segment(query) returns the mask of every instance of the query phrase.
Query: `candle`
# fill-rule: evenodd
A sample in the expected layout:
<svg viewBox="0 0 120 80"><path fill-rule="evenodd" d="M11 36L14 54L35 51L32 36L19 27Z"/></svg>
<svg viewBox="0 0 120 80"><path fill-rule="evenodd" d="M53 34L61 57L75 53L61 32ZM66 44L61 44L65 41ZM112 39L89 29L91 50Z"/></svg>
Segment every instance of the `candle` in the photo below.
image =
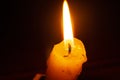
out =
<svg viewBox="0 0 120 80"><path fill-rule="evenodd" d="M86 53L85 48L81 40L76 39L78 38L73 38L72 27L70 16L68 5L66 0L65 0L63 4L63 18L64 34L64 39L63 41L59 43L54 46L52 51L47 61L47 73L46 71L47 80L76 80L78 76L82 70L82 64L87 61Z"/></svg>

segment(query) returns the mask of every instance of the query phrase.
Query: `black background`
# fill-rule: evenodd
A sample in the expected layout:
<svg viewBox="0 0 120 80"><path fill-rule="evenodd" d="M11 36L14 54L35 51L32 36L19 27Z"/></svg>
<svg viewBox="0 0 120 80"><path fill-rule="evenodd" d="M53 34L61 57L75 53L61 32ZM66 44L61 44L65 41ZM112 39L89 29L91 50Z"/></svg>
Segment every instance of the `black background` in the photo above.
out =
<svg viewBox="0 0 120 80"><path fill-rule="evenodd" d="M37 0L8 0L10 1L6 1L0 2L1 6L1 12L0 10L1 15L0 15L2 20L0 26L0 76L0 80L32 80L33 76L37 73L45 73L46 67L46 60L54 44L56 44L63 40L62 25L62 8L63 0L43 0L45 1ZM83 70L80 76L79 75L79 80L115 80L119 78L120 72L120 60L119 55L120 57L119 48L119 28L118 21L120 6L119 8L119 3L115 1L93 1L83 0L85 1L79 0L68 0L69 5L70 9L73 26L74 34L75 37L83 41L84 45L85 45L87 54L88 60L83 66Z"/></svg>

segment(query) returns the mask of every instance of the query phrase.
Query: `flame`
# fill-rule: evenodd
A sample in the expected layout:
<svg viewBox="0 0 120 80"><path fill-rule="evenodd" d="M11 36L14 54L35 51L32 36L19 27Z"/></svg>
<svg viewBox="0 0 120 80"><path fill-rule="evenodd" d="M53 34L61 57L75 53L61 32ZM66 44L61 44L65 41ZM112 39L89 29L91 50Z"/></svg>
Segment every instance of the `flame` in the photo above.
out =
<svg viewBox="0 0 120 80"><path fill-rule="evenodd" d="M70 15L69 9L68 5L67 0L64 0L63 7L63 25L64 29L63 27L64 33L64 42L66 47L69 43L71 46L73 46L73 42L74 44L73 39L72 25Z"/></svg>

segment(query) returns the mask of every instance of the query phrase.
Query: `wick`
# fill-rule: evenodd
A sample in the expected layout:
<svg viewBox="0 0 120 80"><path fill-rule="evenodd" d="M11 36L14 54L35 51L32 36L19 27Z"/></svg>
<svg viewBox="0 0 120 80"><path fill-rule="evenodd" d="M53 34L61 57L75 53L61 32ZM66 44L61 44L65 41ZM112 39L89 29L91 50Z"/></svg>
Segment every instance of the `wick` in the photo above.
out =
<svg viewBox="0 0 120 80"><path fill-rule="evenodd" d="M72 45L68 44L68 52L70 55L71 51L71 46Z"/></svg>
<svg viewBox="0 0 120 80"><path fill-rule="evenodd" d="M68 44L68 54L66 55L64 55L64 57L68 57L71 52L71 46L72 45Z"/></svg>

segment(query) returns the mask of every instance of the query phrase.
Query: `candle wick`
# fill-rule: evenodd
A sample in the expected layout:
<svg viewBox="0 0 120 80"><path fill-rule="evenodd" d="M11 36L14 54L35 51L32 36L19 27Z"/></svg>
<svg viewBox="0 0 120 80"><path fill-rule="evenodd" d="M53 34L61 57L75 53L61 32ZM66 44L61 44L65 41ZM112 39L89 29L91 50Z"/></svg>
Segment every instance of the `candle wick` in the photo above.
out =
<svg viewBox="0 0 120 80"><path fill-rule="evenodd" d="M68 45L68 54L66 55L64 55L64 57L68 57L71 52L71 46L69 42Z"/></svg>
<svg viewBox="0 0 120 80"><path fill-rule="evenodd" d="M71 51L71 46L69 42L68 44L68 52L70 55Z"/></svg>

